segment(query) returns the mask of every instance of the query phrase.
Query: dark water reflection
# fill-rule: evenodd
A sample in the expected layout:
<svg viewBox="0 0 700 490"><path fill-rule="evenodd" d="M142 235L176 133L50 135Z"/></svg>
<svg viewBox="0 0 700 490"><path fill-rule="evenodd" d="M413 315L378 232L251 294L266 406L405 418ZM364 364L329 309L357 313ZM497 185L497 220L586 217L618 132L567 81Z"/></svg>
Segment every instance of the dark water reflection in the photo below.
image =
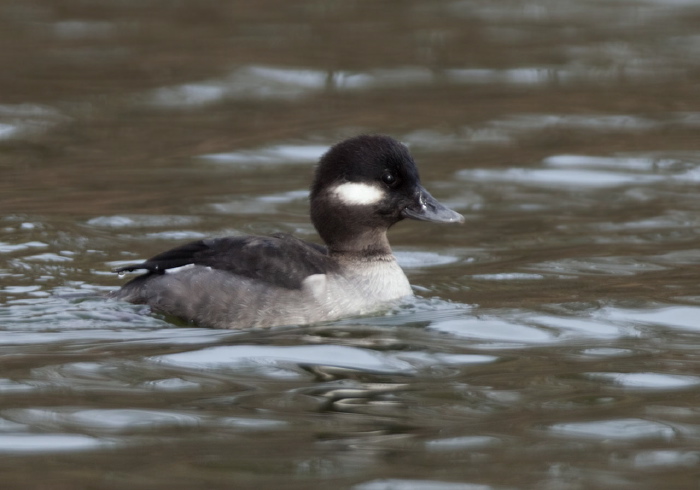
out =
<svg viewBox="0 0 700 490"><path fill-rule="evenodd" d="M0 191L0 467L3 488L227 488L480 489L696 488L700 463L700 290L698 272L700 154L696 136L700 127L698 6L693 1L596 1L226 2L36 1L0 3ZM401 222L390 237L419 297L383 314L321 325L238 332L199 329L148 313L141 307L103 301L99 295L123 283L109 269L185 241L211 235L287 231L314 240L307 216L306 192L313 162L332 142L360 132L388 132L410 145L432 194L467 216L462 228Z"/></svg>

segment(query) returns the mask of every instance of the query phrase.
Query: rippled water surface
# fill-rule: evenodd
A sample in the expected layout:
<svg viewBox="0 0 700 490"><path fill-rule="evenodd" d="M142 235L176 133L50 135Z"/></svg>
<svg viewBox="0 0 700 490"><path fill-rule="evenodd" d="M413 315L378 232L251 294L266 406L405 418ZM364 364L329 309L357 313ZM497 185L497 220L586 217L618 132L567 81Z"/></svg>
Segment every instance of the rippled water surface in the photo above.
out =
<svg viewBox="0 0 700 490"><path fill-rule="evenodd" d="M624 489L697 488L700 477L700 69L699 4L693 1L632 0L625 2L582 0L426 1L64 1L0 2L0 471L3 489L148 488L346 488L356 490ZM334 141L363 132L388 133L409 144L431 193L466 216L463 227L400 222L389 237L418 297L382 314L318 325L242 331L207 330L149 313L146 308L102 299L126 280L110 272L114 267L205 236L286 231L317 241L307 215L307 189L314 162Z"/></svg>

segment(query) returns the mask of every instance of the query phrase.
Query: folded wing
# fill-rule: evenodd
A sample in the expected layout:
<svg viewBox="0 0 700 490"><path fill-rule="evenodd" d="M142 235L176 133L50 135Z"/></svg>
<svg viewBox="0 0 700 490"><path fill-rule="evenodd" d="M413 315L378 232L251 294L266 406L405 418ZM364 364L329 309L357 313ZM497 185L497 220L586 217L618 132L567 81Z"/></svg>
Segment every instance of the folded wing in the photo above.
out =
<svg viewBox="0 0 700 490"><path fill-rule="evenodd" d="M170 270L189 265L197 265L224 271L289 289L300 289L305 278L315 274L325 274L333 268L325 247L300 240L288 234L277 234L270 236L252 236L209 239L192 242L159 254L141 263L115 268L115 272L146 270L146 276L166 273ZM136 280L143 281L145 277L140 275Z"/></svg>

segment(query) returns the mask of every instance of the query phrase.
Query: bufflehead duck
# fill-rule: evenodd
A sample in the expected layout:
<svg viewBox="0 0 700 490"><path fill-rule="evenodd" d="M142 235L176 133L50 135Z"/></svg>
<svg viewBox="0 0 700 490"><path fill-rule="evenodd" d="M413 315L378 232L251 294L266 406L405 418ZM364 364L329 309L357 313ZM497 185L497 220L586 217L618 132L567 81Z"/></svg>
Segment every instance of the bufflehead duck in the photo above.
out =
<svg viewBox="0 0 700 490"><path fill-rule="evenodd" d="M266 327L287 324L307 324L377 311L399 299L413 294L408 280L393 256L387 237L387 229L404 218L447 223L463 223L463 216L441 204L422 187L416 166L405 145L387 136L361 135L336 144L322 156L316 170L310 194L310 217L325 246L306 242L287 234L215 238L192 242L157 255L142 263L116 268L115 272L142 270L147 272L124 284L112 297L139 304L148 304L153 310L178 317L204 327L225 328Z"/></svg>

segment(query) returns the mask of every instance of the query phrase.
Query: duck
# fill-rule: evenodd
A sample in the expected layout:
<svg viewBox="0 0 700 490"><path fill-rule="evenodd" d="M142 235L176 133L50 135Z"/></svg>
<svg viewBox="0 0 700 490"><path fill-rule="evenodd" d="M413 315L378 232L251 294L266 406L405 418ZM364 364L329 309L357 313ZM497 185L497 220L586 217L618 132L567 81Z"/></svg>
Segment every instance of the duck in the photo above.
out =
<svg viewBox="0 0 700 490"><path fill-rule="evenodd" d="M439 202L422 186L416 164L405 145L387 135L358 135L335 144L321 157L316 167L310 191L310 219L324 244L308 242L286 233L278 233L267 236L234 236L205 239L187 243L159 254L143 262L113 269L120 276L127 272L144 271L112 294L113 299L148 305L152 311L178 318L203 328L240 329L312 324L379 312L413 294L411 285L392 252L387 235L392 226L405 219L439 223L464 223L464 216Z"/></svg>

